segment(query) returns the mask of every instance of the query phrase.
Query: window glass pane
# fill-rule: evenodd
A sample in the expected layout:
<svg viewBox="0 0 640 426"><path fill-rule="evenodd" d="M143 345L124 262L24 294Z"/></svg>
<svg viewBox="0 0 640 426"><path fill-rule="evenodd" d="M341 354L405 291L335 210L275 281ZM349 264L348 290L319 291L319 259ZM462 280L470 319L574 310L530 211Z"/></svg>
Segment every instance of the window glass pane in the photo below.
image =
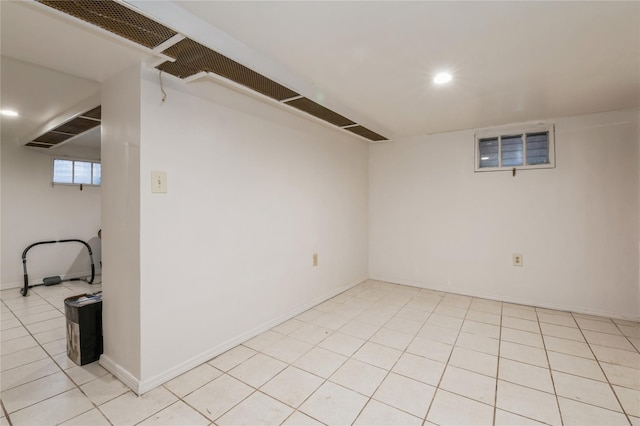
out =
<svg viewBox="0 0 640 426"><path fill-rule="evenodd" d="M101 164L99 163L93 163L93 172L92 183L95 185L100 185L101 183Z"/></svg>
<svg viewBox="0 0 640 426"><path fill-rule="evenodd" d="M526 143L527 163L528 165L547 164L549 163L549 147L548 132L543 132L539 133L528 133L527 135Z"/></svg>
<svg viewBox="0 0 640 426"><path fill-rule="evenodd" d="M498 137L494 138L488 138L480 139L478 143L479 157L479 168L494 167L499 167L499 161L498 154L499 150L498 143Z"/></svg>
<svg viewBox="0 0 640 426"><path fill-rule="evenodd" d="M56 183L72 183L73 177L73 161L69 160L54 159L54 172L53 181Z"/></svg>
<svg viewBox="0 0 640 426"><path fill-rule="evenodd" d="M504 167L521 166L523 163L523 148L522 135L515 136L504 136L501 138L502 162L502 166Z"/></svg>
<svg viewBox="0 0 640 426"><path fill-rule="evenodd" d="M74 183L79 184L91 184L91 164L92 163L88 162L74 161Z"/></svg>

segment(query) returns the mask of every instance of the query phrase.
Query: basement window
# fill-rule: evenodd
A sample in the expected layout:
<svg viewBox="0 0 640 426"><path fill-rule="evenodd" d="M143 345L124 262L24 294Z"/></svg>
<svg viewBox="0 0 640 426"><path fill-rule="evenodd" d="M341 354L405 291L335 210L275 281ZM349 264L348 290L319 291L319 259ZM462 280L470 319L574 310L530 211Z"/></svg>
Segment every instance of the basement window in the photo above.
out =
<svg viewBox="0 0 640 426"><path fill-rule="evenodd" d="M101 163L87 160L77 160L54 158L53 163L53 184L80 185L100 186L101 182Z"/></svg>
<svg viewBox="0 0 640 426"><path fill-rule="evenodd" d="M476 132L475 137L475 172L503 170L551 168L555 167L555 157L554 130L553 125L538 125L521 128L497 129Z"/></svg>

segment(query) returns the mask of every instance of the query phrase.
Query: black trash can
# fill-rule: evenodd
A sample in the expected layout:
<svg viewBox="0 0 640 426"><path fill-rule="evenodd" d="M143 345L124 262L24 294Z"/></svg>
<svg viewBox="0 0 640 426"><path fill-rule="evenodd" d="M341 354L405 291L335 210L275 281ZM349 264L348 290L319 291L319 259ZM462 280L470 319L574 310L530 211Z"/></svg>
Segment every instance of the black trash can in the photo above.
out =
<svg viewBox="0 0 640 426"><path fill-rule="evenodd" d="M98 360L103 351L102 320L102 292L79 295L64 299L67 324L67 356L78 365L84 365Z"/></svg>

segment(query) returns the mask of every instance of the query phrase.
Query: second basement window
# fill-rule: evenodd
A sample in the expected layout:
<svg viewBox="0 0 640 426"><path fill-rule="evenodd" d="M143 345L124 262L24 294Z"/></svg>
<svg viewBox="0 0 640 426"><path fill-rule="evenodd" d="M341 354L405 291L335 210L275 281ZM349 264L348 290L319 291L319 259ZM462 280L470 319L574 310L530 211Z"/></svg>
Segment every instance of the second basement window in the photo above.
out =
<svg viewBox="0 0 640 426"><path fill-rule="evenodd" d="M57 184L80 185L78 184L98 186L101 184L101 163L97 162L54 158L53 173L53 183Z"/></svg>
<svg viewBox="0 0 640 426"><path fill-rule="evenodd" d="M520 169L547 168L555 168L554 143L553 125L542 125L512 130L490 130L476 133L475 144L475 171L488 171Z"/></svg>

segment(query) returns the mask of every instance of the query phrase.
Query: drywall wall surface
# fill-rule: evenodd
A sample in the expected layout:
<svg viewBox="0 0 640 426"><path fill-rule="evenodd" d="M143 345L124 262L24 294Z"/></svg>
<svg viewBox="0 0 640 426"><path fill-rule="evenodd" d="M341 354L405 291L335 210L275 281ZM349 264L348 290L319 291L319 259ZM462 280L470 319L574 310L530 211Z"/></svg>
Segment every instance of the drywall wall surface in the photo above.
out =
<svg viewBox="0 0 640 426"><path fill-rule="evenodd" d="M518 171L514 178L510 172L474 172L474 131L462 131L410 138L370 146L370 274L372 278L515 302L621 317L640 319L638 272L638 143L638 110L622 111L547 120L555 125L557 167L553 169ZM512 265L512 253L523 254L523 267Z"/></svg>
<svg viewBox="0 0 640 426"><path fill-rule="evenodd" d="M163 76L167 100L163 103L156 70L145 72L142 90L141 203L142 348L143 379L155 383L190 364L206 354L211 354L233 341L237 343L274 321L280 321L311 302L317 302L368 277L368 147L366 142L263 101L210 82L185 84L171 77ZM166 172L167 193L152 193L152 171ZM320 257L318 267L311 266L314 252Z"/></svg>
<svg viewBox="0 0 640 426"><path fill-rule="evenodd" d="M3 262L3 255L4 251L2 247L2 239L3 233L2 224L3 222L0 220L0 288L2 287L2 278L1 274ZM3 182L2 175L2 140L0 137L0 190L2 190L2 180ZM2 218L2 196L0 191L0 218ZM0 70L2 65L1 64L2 60L0 54Z"/></svg>
<svg viewBox="0 0 640 426"><path fill-rule="evenodd" d="M101 130L102 174L102 214L103 220L102 235L103 257L103 317L104 351L101 362L122 380L135 390L140 374L140 162L140 64L119 74L104 82L102 86L102 126Z"/></svg>
<svg viewBox="0 0 640 426"><path fill-rule="evenodd" d="M82 192L78 186L52 185L53 157L65 155L81 159L100 160L100 152L95 150L61 149L43 151L19 145L12 138L3 138L1 147L2 153L1 173L2 177L1 197L2 201L2 231L1 235L2 257L1 282L3 289L23 286L22 252L34 242L67 239L80 239L91 243L96 253L94 260L99 273L99 245L97 233L101 225L101 187L84 186ZM54 276L71 277L88 276L91 271L88 251L79 242L36 246L26 254L29 283L41 283L43 277Z"/></svg>

